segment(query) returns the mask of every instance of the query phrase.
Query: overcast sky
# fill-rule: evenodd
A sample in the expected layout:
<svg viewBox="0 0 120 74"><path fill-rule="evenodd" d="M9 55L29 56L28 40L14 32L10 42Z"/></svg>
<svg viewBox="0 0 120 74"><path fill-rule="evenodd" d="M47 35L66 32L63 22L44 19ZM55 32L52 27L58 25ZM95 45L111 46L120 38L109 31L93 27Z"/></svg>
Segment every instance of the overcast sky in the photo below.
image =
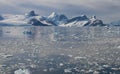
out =
<svg viewBox="0 0 120 74"><path fill-rule="evenodd" d="M55 12L57 12L61 14L65 14L69 17L72 17L80 15L85 14L89 16L95 15L99 18L105 20L104 22L108 22L116 20L120 20L120 0L0 0L0 14L23 14L31 10L35 10L38 14L42 15L46 15L46 16L50 14L50 13L54 11Z"/></svg>

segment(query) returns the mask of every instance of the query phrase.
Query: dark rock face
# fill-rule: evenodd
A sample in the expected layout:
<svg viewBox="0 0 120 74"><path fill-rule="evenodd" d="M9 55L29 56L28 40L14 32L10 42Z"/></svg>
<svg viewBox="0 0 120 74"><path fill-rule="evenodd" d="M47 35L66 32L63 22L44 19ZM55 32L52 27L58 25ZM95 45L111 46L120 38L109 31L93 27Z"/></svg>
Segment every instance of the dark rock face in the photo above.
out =
<svg viewBox="0 0 120 74"><path fill-rule="evenodd" d="M28 24L31 24L35 26L47 26L49 25L45 24L42 23L38 20L34 18L30 19L28 22Z"/></svg>
<svg viewBox="0 0 120 74"><path fill-rule="evenodd" d="M83 26L107 26L102 22L104 21L100 20L96 19L97 20L91 21L91 20L86 24Z"/></svg>
<svg viewBox="0 0 120 74"><path fill-rule="evenodd" d="M56 23L52 21L47 19L46 17L42 17L38 20L42 21L46 21L48 23L53 25L54 26L58 26L55 24Z"/></svg>
<svg viewBox="0 0 120 74"><path fill-rule="evenodd" d="M79 22L77 23L85 21L87 22L82 25L84 26L106 26L106 24L104 24L102 20L96 19L96 16L93 16L91 19L86 16L87 15L83 15L81 16L80 16L73 18L67 21L69 22L65 23L68 24L74 22ZM73 23L73 25L74 25L74 24Z"/></svg>
<svg viewBox="0 0 120 74"><path fill-rule="evenodd" d="M97 25L101 26L105 26L102 21L103 20L95 20L95 22L94 20L92 24L89 25L93 26L97 26Z"/></svg>
<svg viewBox="0 0 120 74"><path fill-rule="evenodd" d="M67 22L68 18L64 15L60 15L59 17L59 21L66 20Z"/></svg>
<svg viewBox="0 0 120 74"><path fill-rule="evenodd" d="M3 20L4 19L0 14L0 20Z"/></svg>
<svg viewBox="0 0 120 74"><path fill-rule="evenodd" d="M66 23L68 23L76 21L79 21L88 20L87 16L85 15L81 16L79 16L71 19Z"/></svg>
<svg viewBox="0 0 120 74"><path fill-rule="evenodd" d="M55 22L47 20L46 21L46 22L52 24L53 26L57 26L59 25L55 24Z"/></svg>
<svg viewBox="0 0 120 74"><path fill-rule="evenodd" d="M37 16L37 13L36 15L34 11L31 11L25 15L28 17Z"/></svg>
<svg viewBox="0 0 120 74"><path fill-rule="evenodd" d="M48 18L41 16L43 17L39 18L40 21L44 21Z"/></svg>

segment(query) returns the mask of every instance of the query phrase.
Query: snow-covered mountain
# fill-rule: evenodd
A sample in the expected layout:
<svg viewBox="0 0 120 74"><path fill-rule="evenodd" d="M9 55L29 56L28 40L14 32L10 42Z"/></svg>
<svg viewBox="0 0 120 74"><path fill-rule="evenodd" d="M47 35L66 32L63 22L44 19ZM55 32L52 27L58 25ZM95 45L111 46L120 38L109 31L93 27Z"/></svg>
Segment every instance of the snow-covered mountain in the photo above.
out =
<svg viewBox="0 0 120 74"><path fill-rule="evenodd" d="M22 25L31 26L31 25L38 26L64 26L64 27L68 26L72 27L70 26L80 26L78 27L87 26L105 26L105 25L102 21L102 20L97 19L96 16L94 16L91 18L89 18L85 15L83 15L69 19L63 14L58 14L54 12L48 16L41 16L37 14L33 11L31 11L29 12L24 15L1 15L0 18L0 25L5 26L5 25L9 26L8 25L10 26L13 25L24 26Z"/></svg>
<svg viewBox="0 0 120 74"><path fill-rule="evenodd" d="M81 15L81 16L70 19L67 23L66 23L61 26L76 26L80 27L85 26L105 26L105 25L102 21L102 20L97 19L96 16L94 16L91 18L89 18L85 15Z"/></svg>
<svg viewBox="0 0 120 74"><path fill-rule="evenodd" d="M54 12L49 16L48 17L48 21L52 21L53 22L57 25L61 25L62 24L67 23L68 19L65 15L61 14L62 15L58 15L58 14Z"/></svg>
<svg viewBox="0 0 120 74"><path fill-rule="evenodd" d="M25 14L26 17L29 17L38 16L38 14L36 14L33 10Z"/></svg>

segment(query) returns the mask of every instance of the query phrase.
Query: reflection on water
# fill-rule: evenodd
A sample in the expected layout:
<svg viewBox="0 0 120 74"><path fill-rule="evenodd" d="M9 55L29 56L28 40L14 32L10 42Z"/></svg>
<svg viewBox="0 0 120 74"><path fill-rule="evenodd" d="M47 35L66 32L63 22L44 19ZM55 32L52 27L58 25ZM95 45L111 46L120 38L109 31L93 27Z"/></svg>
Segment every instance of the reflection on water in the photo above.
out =
<svg viewBox="0 0 120 74"><path fill-rule="evenodd" d="M86 27L82 28L78 27L18 27L12 26L14 27L0 27L0 74L120 74L120 28L116 27L109 28L107 27Z"/></svg>

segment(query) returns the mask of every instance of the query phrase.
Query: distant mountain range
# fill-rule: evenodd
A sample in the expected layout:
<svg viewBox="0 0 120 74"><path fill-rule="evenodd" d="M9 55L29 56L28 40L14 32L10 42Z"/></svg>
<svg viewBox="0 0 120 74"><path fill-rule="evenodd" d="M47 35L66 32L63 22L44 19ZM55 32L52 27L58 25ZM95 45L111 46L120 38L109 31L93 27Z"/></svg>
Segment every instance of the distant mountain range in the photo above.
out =
<svg viewBox="0 0 120 74"><path fill-rule="evenodd" d="M86 26L120 26L120 21L110 23L109 25L108 24L104 24L102 20L96 18L96 16L93 16L90 18L85 15L81 15L81 16L74 17L70 19L66 16L63 14L58 14L54 12L48 16L41 16L37 14L33 11L31 11L29 12L24 15L0 15L0 26L11 26L15 25L20 26L32 26L30 25L39 26L55 26L70 27L74 26L81 27Z"/></svg>

